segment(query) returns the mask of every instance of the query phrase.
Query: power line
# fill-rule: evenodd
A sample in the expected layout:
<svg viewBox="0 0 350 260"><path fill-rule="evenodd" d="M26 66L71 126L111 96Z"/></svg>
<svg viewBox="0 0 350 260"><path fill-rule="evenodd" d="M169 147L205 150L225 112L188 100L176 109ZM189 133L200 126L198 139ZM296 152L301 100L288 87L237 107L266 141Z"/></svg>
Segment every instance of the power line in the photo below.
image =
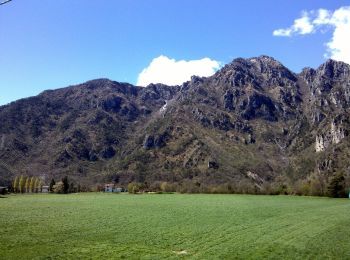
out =
<svg viewBox="0 0 350 260"><path fill-rule="evenodd" d="M13 0L7 0L5 1L0 2L0 5L2 5L10 2L11 1Z"/></svg>

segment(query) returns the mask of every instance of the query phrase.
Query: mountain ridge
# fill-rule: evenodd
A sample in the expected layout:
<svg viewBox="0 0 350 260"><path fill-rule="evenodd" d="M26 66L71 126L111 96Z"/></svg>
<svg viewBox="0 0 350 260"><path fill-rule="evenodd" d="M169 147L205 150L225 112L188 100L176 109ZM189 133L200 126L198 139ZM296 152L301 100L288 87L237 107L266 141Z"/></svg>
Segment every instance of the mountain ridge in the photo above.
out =
<svg viewBox="0 0 350 260"><path fill-rule="evenodd" d="M180 86L168 86L161 84L151 84L146 87L135 86L106 79L91 80L84 83L55 90L44 91L37 96L24 99L0 107L0 173L3 183L7 184L14 175L39 175L46 179L68 175L72 179L86 185L94 185L117 179L123 185L133 181L151 183L159 181L194 184L200 187L229 183L240 187L245 186L260 190L266 185L287 183L290 187L301 181L307 181L311 178L328 179L338 172L348 174L347 155L350 151L348 147L350 91L350 64L329 60L315 69L305 68L299 73L294 73L274 58L263 55L247 59L238 58L223 67L210 77L194 77Z"/></svg>

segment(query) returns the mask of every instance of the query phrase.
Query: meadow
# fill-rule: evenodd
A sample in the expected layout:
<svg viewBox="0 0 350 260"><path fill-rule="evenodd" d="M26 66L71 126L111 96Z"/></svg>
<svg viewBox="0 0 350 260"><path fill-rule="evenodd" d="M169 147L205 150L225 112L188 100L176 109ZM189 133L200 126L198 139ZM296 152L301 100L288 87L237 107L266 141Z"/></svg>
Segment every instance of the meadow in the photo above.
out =
<svg viewBox="0 0 350 260"><path fill-rule="evenodd" d="M141 195L90 193L64 195L10 195L0 198L0 259L141 259L299 259L350 259L350 200L310 197L281 196L227 195L153 194Z"/></svg>

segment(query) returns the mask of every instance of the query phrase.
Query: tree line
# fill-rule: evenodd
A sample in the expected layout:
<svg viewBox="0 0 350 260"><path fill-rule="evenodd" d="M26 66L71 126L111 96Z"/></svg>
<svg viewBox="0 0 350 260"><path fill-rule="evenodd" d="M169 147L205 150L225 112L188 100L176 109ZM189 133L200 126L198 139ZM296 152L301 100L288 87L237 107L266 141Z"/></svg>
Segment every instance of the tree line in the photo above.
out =
<svg viewBox="0 0 350 260"><path fill-rule="evenodd" d="M142 182L132 182L128 184L128 193L158 192L156 193L168 192L191 193L231 194L247 194L270 195L292 195L315 196L325 196L337 198L349 197L350 187L350 176L342 173L338 173L329 178L320 174L312 174L306 179L304 179L293 182L284 177L277 178L272 182L266 182L260 185L258 185L248 179L243 179L236 182L231 182L219 184L214 184L202 183L197 180L186 179L179 182L165 182L156 181L152 183Z"/></svg>
<svg viewBox="0 0 350 260"><path fill-rule="evenodd" d="M34 193L41 192L41 191L43 184L42 180L38 177L34 176L30 177L21 175L22 176L16 176L13 182L12 189L13 192L18 193Z"/></svg>
<svg viewBox="0 0 350 260"><path fill-rule="evenodd" d="M12 183L12 187L9 187L9 190L15 193L38 193L42 192L42 187L45 185L42 179L36 176L29 176L19 175L21 176L16 176ZM61 194L65 194L83 191L80 185L75 185L74 182L69 182L68 176L66 176L56 183L54 178L51 179L48 189L49 192L54 193Z"/></svg>

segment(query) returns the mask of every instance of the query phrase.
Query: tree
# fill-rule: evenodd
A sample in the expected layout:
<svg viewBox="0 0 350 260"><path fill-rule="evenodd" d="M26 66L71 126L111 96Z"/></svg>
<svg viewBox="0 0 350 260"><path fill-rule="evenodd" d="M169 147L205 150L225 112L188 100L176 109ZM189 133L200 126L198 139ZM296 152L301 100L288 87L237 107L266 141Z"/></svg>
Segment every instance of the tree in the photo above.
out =
<svg viewBox="0 0 350 260"><path fill-rule="evenodd" d="M29 192L34 192L34 189L35 179L33 175L30 179L29 190Z"/></svg>
<svg viewBox="0 0 350 260"><path fill-rule="evenodd" d="M42 179L41 181L38 177L39 183L38 181L38 186L37 187L39 193L40 191L41 193L43 184Z"/></svg>
<svg viewBox="0 0 350 260"><path fill-rule="evenodd" d="M24 176L22 174L19 181L19 183L18 188L20 193L23 193L24 191L25 185L25 181L26 181Z"/></svg>
<svg viewBox="0 0 350 260"><path fill-rule="evenodd" d="M69 185L68 178L66 175L63 179L62 177L63 189L63 193L67 194L69 191Z"/></svg>
<svg viewBox="0 0 350 260"><path fill-rule="evenodd" d="M38 190L40 180L39 179L38 177L35 177L34 186L34 192L36 192L37 193L39 189Z"/></svg>
<svg viewBox="0 0 350 260"><path fill-rule="evenodd" d="M49 191L52 192L53 192L53 188L55 184L56 184L54 179L52 177L52 179L49 186Z"/></svg>
<svg viewBox="0 0 350 260"><path fill-rule="evenodd" d="M13 190L15 193L18 192L19 179L18 176L16 176L13 183Z"/></svg>
<svg viewBox="0 0 350 260"><path fill-rule="evenodd" d="M29 192L30 178L28 177L26 177L25 186L25 192L28 193Z"/></svg>
<svg viewBox="0 0 350 260"><path fill-rule="evenodd" d="M69 193L73 193L77 191L76 190L73 182L71 182L69 186L69 190L68 191Z"/></svg>
<svg viewBox="0 0 350 260"><path fill-rule="evenodd" d="M345 177L345 190L349 195L350 193L350 174L348 173Z"/></svg>
<svg viewBox="0 0 350 260"><path fill-rule="evenodd" d="M314 174L311 175L310 180L310 195L315 196L325 196L326 194L326 183L325 176L322 176L324 175L314 173Z"/></svg>
<svg viewBox="0 0 350 260"><path fill-rule="evenodd" d="M332 178L328 186L328 192L330 197L338 198L345 197L346 197L345 184L345 179L343 174L342 173L338 173Z"/></svg>

